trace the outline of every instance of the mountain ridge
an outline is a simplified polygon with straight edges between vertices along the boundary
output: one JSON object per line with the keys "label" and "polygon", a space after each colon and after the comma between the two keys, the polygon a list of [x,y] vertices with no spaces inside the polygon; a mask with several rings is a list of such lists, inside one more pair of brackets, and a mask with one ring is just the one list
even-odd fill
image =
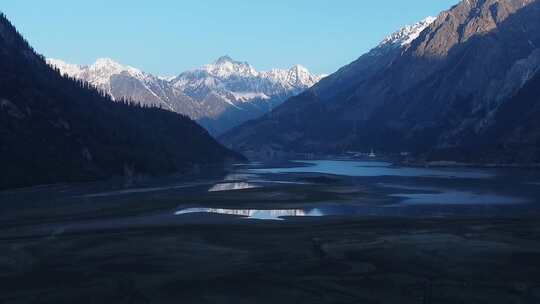
{"label": "mountain ridge", "polygon": [[[540,25],[536,17],[540,15],[539,2],[535,0],[478,0],[464,1],[443,12],[412,41],[408,45],[397,48],[381,48],[380,45],[334,74],[329,76],[301,95],[290,99],[275,110],[261,119],[244,124],[221,137],[229,146],[239,150],[280,151],[314,151],[337,152],[348,150],[366,150],[372,147],[388,153],[411,152],[418,156],[451,155],[435,152],[463,147],[470,138],[480,138],[492,123],[500,105],[517,93],[539,68]],[[327,130],[322,130],[313,121],[325,126]],[[275,134],[270,134],[266,129],[273,129]]]}
{"label": "mountain ridge", "polygon": [[145,105],[156,106],[186,115],[197,121],[213,133],[222,133],[246,120],[255,118],[265,113],[289,97],[297,94],[310,87],[320,80],[320,76],[314,76],[304,67],[296,65],[287,70],[283,69],[276,69],[260,72],[248,63],[236,61],[229,56],[222,56],[212,63],[199,68],[184,72],[178,76],[169,78],[152,75],[130,66],[125,66],[109,58],[98,58],[94,64],[88,65],[70,64],[58,59],[48,58],[48,63],[71,77],[88,82],[116,99],[126,98]]}

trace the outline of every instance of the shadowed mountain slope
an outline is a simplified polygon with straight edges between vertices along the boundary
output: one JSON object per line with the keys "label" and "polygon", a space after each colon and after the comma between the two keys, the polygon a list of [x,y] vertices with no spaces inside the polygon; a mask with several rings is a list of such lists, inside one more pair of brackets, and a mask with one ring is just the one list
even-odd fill
{"label": "shadowed mountain slope", "polygon": [[[540,3],[535,0],[467,0],[442,13],[408,44],[391,47],[382,44],[354,62],[328,77],[300,96],[291,98],[270,114],[261,119],[249,122],[220,138],[235,149],[262,151],[341,152],[345,150],[367,150],[372,147],[383,152],[409,151],[429,158],[440,157],[455,159],[462,157],[444,151],[456,151],[470,146],[471,138],[484,138],[505,103],[510,103],[504,107],[512,107],[512,99],[534,75],[540,66]],[[474,147],[478,152],[470,161],[481,161],[485,155],[490,154],[489,160],[496,160],[499,152],[488,151],[497,144],[493,141],[490,145]],[[530,144],[524,144],[522,149],[531,149]],[[534,159],[520,159],[526,162]]]}
{"label": "shadowed mountain slope", "polygon": [[49,67],[42,56],[37,55],[2,14],[0,23],[0,188],[7,188],[49,183],[91,180],[115,175],[162,174],[190,170],[195,166],[205,164],[218,164],[239,156],[220,145],[202,128],[187,117],[161,109],[131,105],[126,102],[114,102],[106,95],[92,88],[88,84],[63,77],[59,72]]}

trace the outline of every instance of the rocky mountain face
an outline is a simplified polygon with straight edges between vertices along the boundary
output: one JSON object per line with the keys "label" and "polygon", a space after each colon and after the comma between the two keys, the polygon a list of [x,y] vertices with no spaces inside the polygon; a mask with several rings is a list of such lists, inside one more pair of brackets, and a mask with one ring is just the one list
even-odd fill
{"label": "rocky mountain face", "polygon": [[201,118],[204,114],[199,107],[197,102],[186,95],[180,90],[170,85],[167,80],[150,74],[129,66],[124,66],[108,58],[100,58],[93,64],[88,66],[71,64],[65,62],[61,60],[48,58],[47,61],[50,65],[56,68],[63,74],[78,80],[86,81],[101,91],[106,92],[114,100],[131,100],[143,105],[160,107],[175,112],[186,115],[195,120]]}
{"label": "rocky mountain face", "polygon": [[312,75],[307,69],[301,66],[295,66],[288,70],[275,69],[267,72],[258,72],[248,63],[236,61],[225,55],[213,63],[192,71],[185,72],[171,79],[155,76],[132,67],[121,65],[110,59],[98,59],[93,65],[85,66],[69,64],[57,59],[48,59],[48,63],[70,77],[88,82],[117,100],[128,99],[146,105],[156,106],[186,115],[199,122],[212,133],[220,134],[237,125],[248,120],[260,117],[288,98],[304,91],[319,81],[321,77]]}
{"label": "rocky mountain face", "polygon": [[[372,148],[386,152],[408,151],[432,159],[457,159],[465,161],[538,161],[537,150],[527,143],[528,158],[511,159],[512,151],[516,149],[515,141],[511,150],[498,140],[484,141],[481,147],[476,146],[497,124],[502,110],[512,106],[512,98],[529,83],[540,67],[540,0],[465,0],[433,19],[427,19],[415,26],[409,27],[387,38],[377,47],[299,96],[291,98],[270,114],[256,121],[247,123],[223,136],[222,140],[238,150],[305,151],[326,151],[338,152],[350,149],[366,150]],[[412,27],[418,30],[412,34],[405,34]]]}
{"label": "rocky mountain face", "polygon": [[227,56],[223,56],[213,63],[196,70],[182,73],[176,78],[172,80],[172,84],[200,103],[207,113],[203,119],[199,119],[200,123],[215,134],[220,134],[227,130],[236,126],[245,121],[257,118],[268,112],[288,98],[298,94],[311,87],[321,79],[322,77],[313,75],[304,67],[297,65],[288,70],[274,69],[270,71],[262,72],[256,71],[252,66],[245,62],[238,62]]}
{"label": "rocky mountain face", "polygon": [[[123,175],[129,178],[139,175],[164,174],[187,171],[204,164],[221,164],[226,161],[242,157],[220,145],[199,125],[183,115],[160,109],[115,102],[106,94],[95,89],[84,82],[64,77],[48,65],[43,57],[37,54],[33,50],[4,16],[0,16],[0,189],[61,182],[84,181]],[[108,68],[95,68],[102,75],[112,73]]]}

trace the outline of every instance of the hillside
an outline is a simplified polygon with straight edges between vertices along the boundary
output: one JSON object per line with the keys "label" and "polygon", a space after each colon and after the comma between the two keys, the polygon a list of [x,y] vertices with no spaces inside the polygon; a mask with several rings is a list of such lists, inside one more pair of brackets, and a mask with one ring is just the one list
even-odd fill
{"label": "hillside", "polygon": [[[418,157],[430,159],[457,159],[471,161],[495,161],[506,162],[509,158],[523,162],[537,161],[537,144],[515,142],[511,149],[505,150],[497,146],[497,141],[485,141],[499,137],[488,134],[497,123],[497,117],[505,116],[502,112],[514,107],[513,98],[540,68],[540,2],[535,0],[470,0],[462,2],[441,14],[416,36],[404,43],[387,45],[388,39],[356,61],[328,77],[300,96],[291,98],[270,114],[261,119],[249,122],[221,137],[229,146],[240,151],[252,151],[341,152],[347,150],[368,150],[372,148],[384,153],[411,152]],[[523,121],[516,128],[529,128],[534,125]],[[456,152],[474,150],[474,155],[466,154]],[[536,133],[537,129],[527,129],[521,132]],[[477,145],[482,138],[484,145]]]}
{"label": "hillside", "polygon": [[44,58],[34,52],[3,14],[0,18],[0,169],[0,189],[50,183],[92,180],[117,175],[149,174],[165,174],[190,170],[196,165],[217,164],[239,156],[218,144],[206,131],[187,117],[160,109],[131,105],[126,102],[114,102],[105,94],[99,92],[83,82],[66,78],[48,66]]}

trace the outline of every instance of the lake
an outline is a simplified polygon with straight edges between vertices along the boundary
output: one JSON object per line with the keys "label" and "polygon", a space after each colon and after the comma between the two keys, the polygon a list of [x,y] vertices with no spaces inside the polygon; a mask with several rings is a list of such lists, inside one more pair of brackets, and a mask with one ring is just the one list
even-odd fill
{"label": "lake", "polygon": [[[249,189],[275,187],[279,185],[303,186],[304,192],[315,191],[326,188],[336,193],[366,189],[373,192],[378,192],[383,203],[374,203],[372,199],[359,196],[358,198],[320,200],[306,205],[301,203],[301,208],[283,209],[281,203],[279,209],[260,208],[255,204],[249,208],[213,208],[206,206],[179,208],[175,214],[205,213],[236,216],[241,218],[265,220],[277,220],[294,217],[354,216],[497,216],[524,213],[537,209],[537,199],[540,188],[536,182],[539,178],[537,171],[464,168],[428,168],[400,167],[384,162],[377,162],[333,160],[315,160],[311,161],[294,161],[282,166],[266,167],[259,163],[239,166],[237,172],[226,177],[227,183],[219,183],[211,187],[208,191],[240,191]],[[321,176],[331,179],[336,178],[336,184],[309,183],[309,180]]]}
{"label": "lake", "polygon": [[493,173],[482,170],[460,169],[436,169],[409,167],[395,167],[390,163],[382,162],[350,161],[323,160],[317,161],[297,161],[293,162],[303,166],[280,168],[271,168],[251,169],[250,171],[256,173],[319,173],[339,175],[361,177],[393,176],[412,177],[452,178],[486,178],[493,177]]}
{"label": "lake", "polygon": [[[437,168],[400,167],[386,162],[372,162],[348,160],[312,160],[287,162],[277,165],[250,163],[237,165],[231,170],[210,176],[152,179],[128,186],[121,183],[103,182],[84,184],[66,184],[36,187],[11,191],[0,192],[1,217],[6,223],[28,217],[34,222],[46,221],[49,216],[64,221],[74,222],[67,227],[63,224],[54,224],[47,228],[53,231],[59,229],[83,229],[105,227],[174,224],[181,224],[190,220],[203,223],[209,220],[269,220],[273,221],[346,217],[469,217],[520,216],[538,213],[538,199],[540,195],[540,175],[537,170],[513,169]],[[77,219],[86,217],[95,212],[106,215],[81,224]]]}

